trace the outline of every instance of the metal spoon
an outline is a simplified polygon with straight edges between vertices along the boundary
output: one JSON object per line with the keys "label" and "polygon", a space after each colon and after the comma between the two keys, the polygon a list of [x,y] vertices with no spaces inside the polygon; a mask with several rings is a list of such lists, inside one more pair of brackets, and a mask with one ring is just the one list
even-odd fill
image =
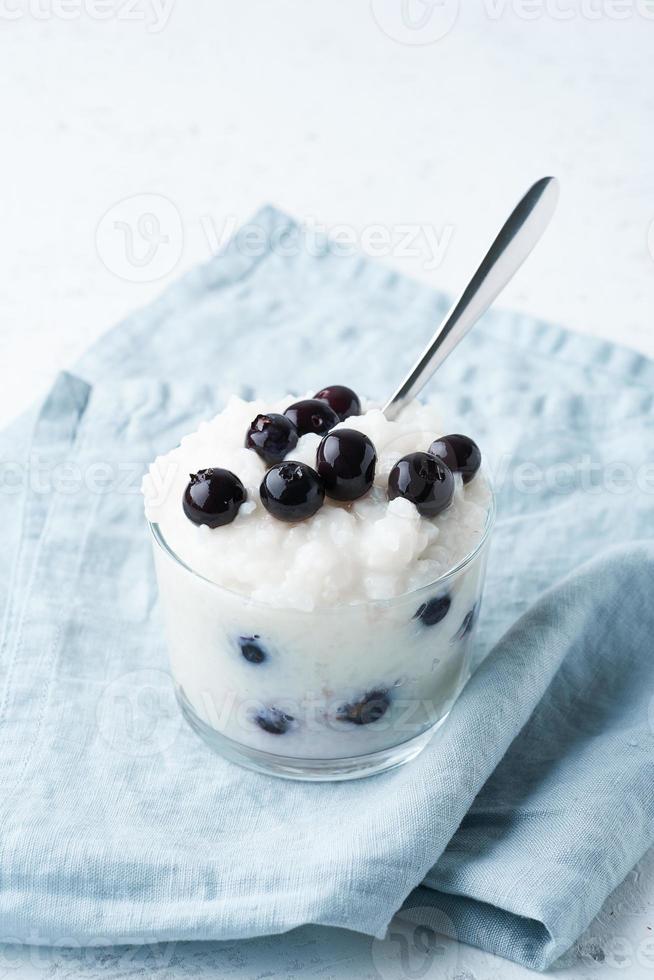
{"label": "metal spoon", "polygon": [[554,212],[559,197],[559,183],[555,177],[543,177],[531,187],[513,210],[468,284],[445,318],[435,335],[383,410],[389,420],[395,419],[405,404],[417,395],[438,368],[490,305],[526,259],[542,235]]}

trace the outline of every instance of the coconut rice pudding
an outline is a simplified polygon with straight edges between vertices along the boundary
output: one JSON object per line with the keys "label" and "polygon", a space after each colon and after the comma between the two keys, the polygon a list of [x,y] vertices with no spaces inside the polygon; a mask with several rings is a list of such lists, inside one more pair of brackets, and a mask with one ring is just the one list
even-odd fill
{"label": "coconut rice pudding", "polygon": [[465,435],[448,433],[434,404],[410,403],[394,422],[345,386],[332,386],[300,400],[290,395],[275,401],[230,399],[223,411],[182,440],[180,446],[154,461],[143,481],[146,515],[153,528],[155,561],[173,675],[184,712],[195,728],[219,751],[238,762],[277,773],[308,778],[342,778],[387,768],[417,753],[448,712],[470,673],[470,644],[479,611],[492,499],[477,445]]}

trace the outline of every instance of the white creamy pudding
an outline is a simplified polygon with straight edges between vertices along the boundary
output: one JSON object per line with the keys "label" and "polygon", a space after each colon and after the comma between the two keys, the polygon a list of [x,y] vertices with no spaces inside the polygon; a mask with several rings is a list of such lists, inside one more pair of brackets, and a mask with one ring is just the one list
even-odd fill
{"label": "white creamy pudding", "polygon": [[[393,422],[373,405],[360,402],[349,389],[331,388],[320,398],[243,401],[233,397],[220,414],[183,439],[180,446],[155,460],[143,482],[146,513],[155,534],[155,559],[173,672],[184,711],[193,725],[224,754],[247,765],[306,778],[340,778],[389,767],[408,756],[399,746],[414,746],[444,718],[469,675],[470,645],[479,610],[492,499],[475,444],[464,436],[447,436],[435,406],[413,403]],[[344,411],[343,392],[353,397]]]}
{"label": "white creamy pudding", "polygon": [[[244,448],[245,434],[253,418],[267,412],[280,413],[297,399],[289,395],[275,403],[232,398],[222,412],[183,439],[180,446],[155,460],[143,482],[147,518],[158,525],[170,548],[195,571],[223,587],[276,606],[306,610],[398,596],[435,580],[473,551],[484,532],[490,493],[483,476],[465,485],[456,473],[453,504],[435,518],[423,518],[407,499],[387,500],[389,470],[407,453],[426,449],[444,429],[435,406],[412,403],[397,421],[389,422],[378,408],[366,407],[364,414],[339,422],[335,429],[355,429],[368,435],[376,449],[378,458],[372,491],[348,504],[326,498],[324,505],[313,517],[290,526],[272,517],[261,504],[259,488],[268,466],[254,451]],[[248,494],[233,523],[214,529],[190,522],[180,504],[191,473],[216,465],[237,474]],[[320,435],[306,433],[286,456],[315,467]]]}

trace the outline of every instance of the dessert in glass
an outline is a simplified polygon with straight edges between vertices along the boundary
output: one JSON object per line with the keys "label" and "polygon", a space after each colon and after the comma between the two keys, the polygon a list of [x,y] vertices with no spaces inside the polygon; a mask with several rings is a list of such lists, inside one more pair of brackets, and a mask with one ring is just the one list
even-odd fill
{"label": "dessert in glass", "polygon": [[232,397],[222,412],[152,464],[143,484],[172,673],[182,711],[193,728],[226,759],[271,774],[310,780],[354,778],[386,770],[417,756],[443,722],[469,677],[494,511],[493,497],[477,445],[467,435],[446,434],[434,405],[411,402],[394,421],[344,386],[332,386],[306,398],[246,401]]}

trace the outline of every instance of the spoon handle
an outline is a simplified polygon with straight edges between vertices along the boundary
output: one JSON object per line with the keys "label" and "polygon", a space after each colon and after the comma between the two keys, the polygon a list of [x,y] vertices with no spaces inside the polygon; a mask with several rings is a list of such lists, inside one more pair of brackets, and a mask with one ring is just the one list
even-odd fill
{"label": "spoon handle", "polygon": [[531,187],[510,214],[472,278],[445,318],[435,335],[383,410],[389,420],[396,418],[404,404],[416,396],[451,352],[490,305],[522,264],[537,243],[553,215],[559,195],[558,180],[553,177],[543,177]]}

